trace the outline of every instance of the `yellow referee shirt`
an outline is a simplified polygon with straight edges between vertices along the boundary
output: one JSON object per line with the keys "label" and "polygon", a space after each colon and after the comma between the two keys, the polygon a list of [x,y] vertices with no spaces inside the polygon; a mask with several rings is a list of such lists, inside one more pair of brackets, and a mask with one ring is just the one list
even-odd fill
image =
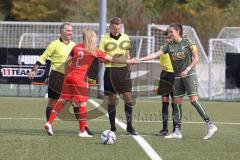
{"label": "yellow referee shirt", "polygon": [[168,53],[161,55],[160,58],[160,65],[164,68],[162,69],[168,72],[174,72],[170,57]]}
{"label": "yellow referee shirt", "polygon": [[45,63],[46,59],[50,57],[51,59],[51,69],[55,71],[59,72],[63,74],[65,73],[65,64],[66,60],[70,53],[72,49],[75,45],[75,43],[71,41],[67,44],[64,44],[61,39],[57,39],[57,40],[52,41],[48,46],[44,52],[38,59],[37,61],[41,63],[41,64]]}
{"label": "yellow referee shirt", "polygon": [[[111,37],[110,38],[110,33],[106,33],[106,34],[102,36],[99,45],[99,49],[103,51],[108,55],[112,56],[117,55],[125,55],[125,57],[127,52],[131,47],[131,42],[128,35],[126,34],[121,33],[121,37],[120,35],[119,39],[115,39]],[[114,63],[108,62],[110,63],[105,63],[105,67],[122,67],[126,66],[126,64],[122,64]]]}

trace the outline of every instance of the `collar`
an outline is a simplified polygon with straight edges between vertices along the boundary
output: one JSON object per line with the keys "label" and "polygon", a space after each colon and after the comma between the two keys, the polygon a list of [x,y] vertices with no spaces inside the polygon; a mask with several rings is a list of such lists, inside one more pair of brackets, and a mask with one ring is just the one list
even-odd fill
{"label": "collar", "polygon": [[121,33],[120,32],[118,36],[115,36],[110,33],[110,38],[112,38],[116,40],[117,40],[121,37]]}
{"label": "collar", "polygon": [[71,42],[69,41],[66,43],[63,42],[62,38],[59,38],[60,42],[65,43],[63,44],[67,45]]}

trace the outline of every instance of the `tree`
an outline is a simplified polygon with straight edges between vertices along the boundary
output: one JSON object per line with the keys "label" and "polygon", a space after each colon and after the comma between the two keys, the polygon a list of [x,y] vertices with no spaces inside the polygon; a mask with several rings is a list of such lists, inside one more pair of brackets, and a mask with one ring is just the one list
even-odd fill
{"label": "tree", "polygon": [[35,21],[60,21],[69,14],[72,14],[74,11],[70,8],[72,8],[71,5],[73,5],[78,1],[74,0],[60,0],[62,1],[54,0],[49,1],[47,0],[24,0],[20,1],[16,0],[1,0],[1,3],[2,2],[0,6],[3,11],[6,15],[6,20],[14,20]]}

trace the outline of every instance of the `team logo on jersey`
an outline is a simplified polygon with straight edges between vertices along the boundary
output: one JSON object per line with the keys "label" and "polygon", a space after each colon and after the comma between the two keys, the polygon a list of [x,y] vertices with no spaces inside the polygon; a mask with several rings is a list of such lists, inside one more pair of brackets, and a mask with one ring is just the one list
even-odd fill
{"label": "team logo on jersey", "polygon": [[178,53],[173,53],[172,55],[172,59],[173,61],[185,59],[186,56],[184,52],[176,52]]}

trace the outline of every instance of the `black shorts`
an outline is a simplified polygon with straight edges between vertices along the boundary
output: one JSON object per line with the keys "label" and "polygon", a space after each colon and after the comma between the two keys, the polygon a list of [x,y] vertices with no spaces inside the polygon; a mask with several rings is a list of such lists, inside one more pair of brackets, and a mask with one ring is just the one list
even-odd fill
{"label": "black shorts", "polygon": [[127,66],[125,67],[118,68],[114,67],[108,67],[105,69],[104,78],[104,91],[106,96],[110,94],[120,94],[133,91],[132,90],[131,72],[130,70],[129,70]]}
{"label": "black shorts", "polygon": [[173,72],[169,72],[162,70],[161,74],[160,75],[159,85],[157,93],[162,96],[169,97],[169,94],[172,98],[173,96],[173,86],[175,78],[175,74]]}
{"label": "black shorts", "polygon": [[54,99],[58,99],[60,96],[63,82],[64,78],[64,74],[52,70],[49,77],[48,88],[48,98]]}

